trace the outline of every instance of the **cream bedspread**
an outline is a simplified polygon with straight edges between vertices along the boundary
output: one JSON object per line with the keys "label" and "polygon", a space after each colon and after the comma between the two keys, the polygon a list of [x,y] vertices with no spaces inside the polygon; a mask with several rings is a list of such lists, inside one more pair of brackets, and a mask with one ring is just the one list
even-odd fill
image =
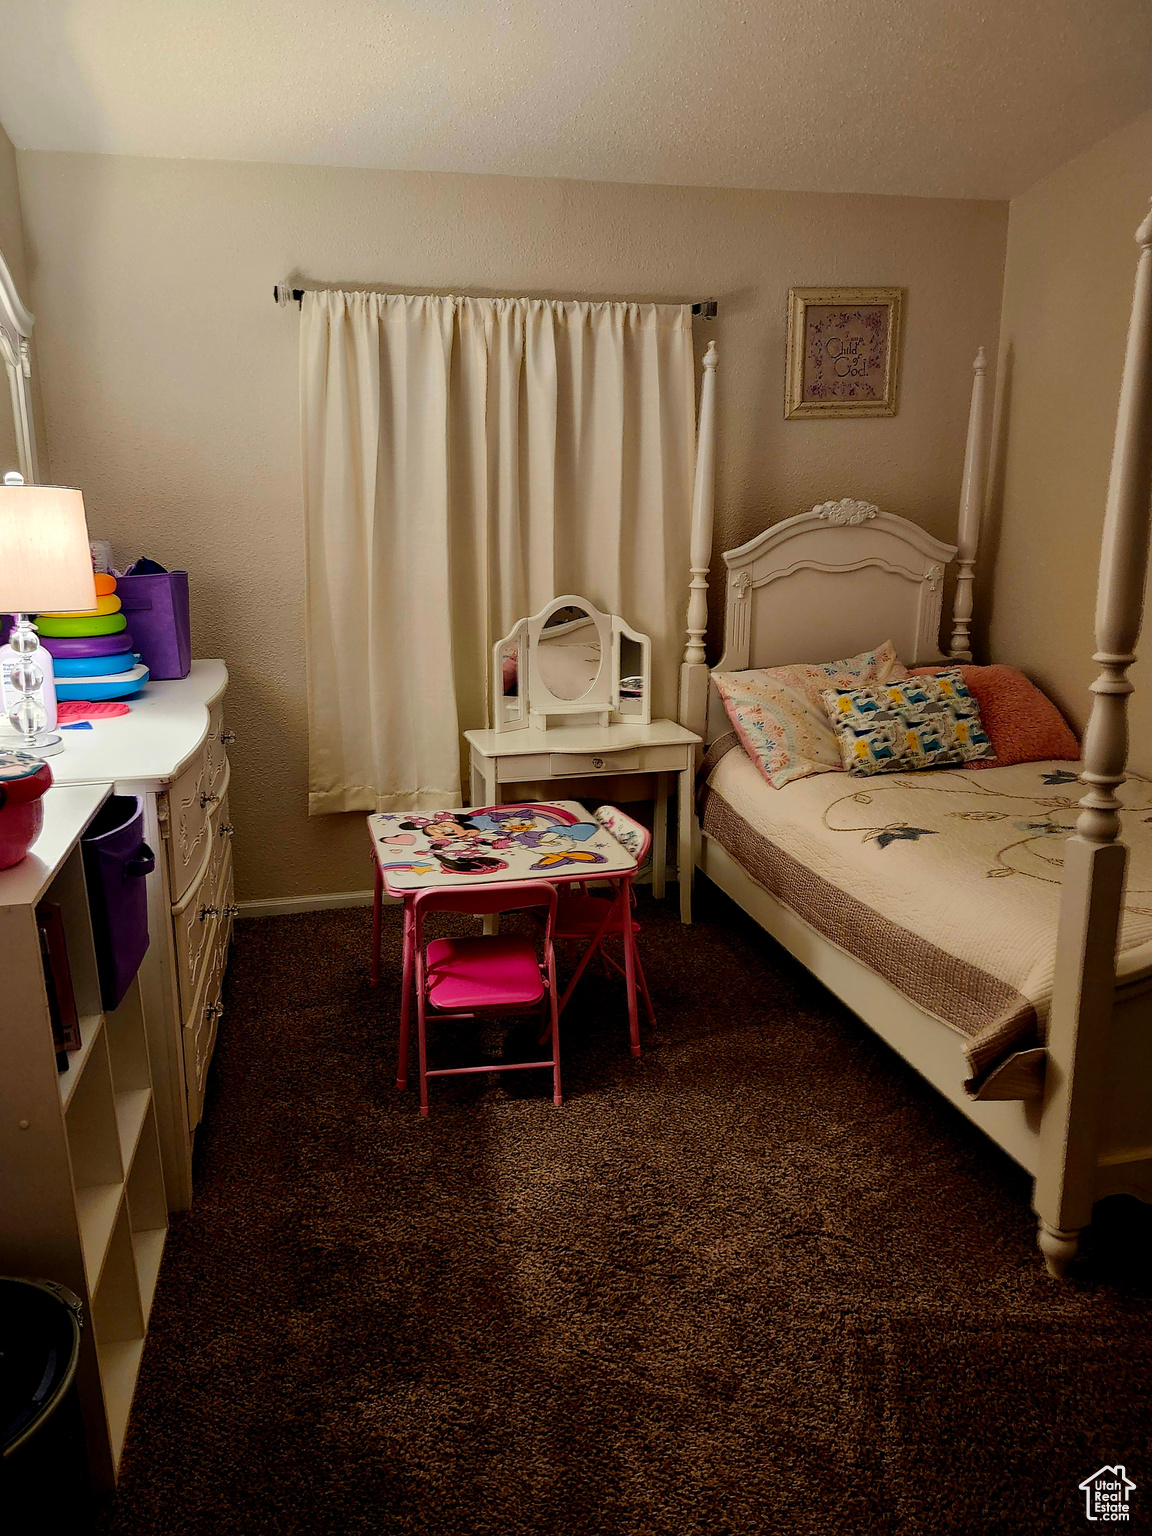
{"label": "cream bedspread", "polygon": [[[1052,991],[1063,840],[1073,828],[1080,793],[1074,763],[1042,762],[995,769],[915,772],[858,779],[839,773],[816,775],[775,790],[766,784],[743,750],[736,747],[712,769],[702,803],[703,826],[764,885],[826,935],[877,970],[919,1005],[963,1035],[975,1086],[1007,1053],[1043,1040]],[[1124,979],[1152,969],[1152,782],[1135,777],[1122,786],[1123,835],[1131,850],[1118,971]]]}

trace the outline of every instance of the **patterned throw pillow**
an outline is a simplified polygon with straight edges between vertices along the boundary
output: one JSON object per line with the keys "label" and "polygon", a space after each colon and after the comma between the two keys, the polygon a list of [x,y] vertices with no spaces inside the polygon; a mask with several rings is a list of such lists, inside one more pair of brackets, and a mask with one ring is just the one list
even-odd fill
{"label": "patterned throw pillow", "polygon": [[863,775],[951,766],[994,756],[994,750],[982,724],[978,706],[962,679],[958,668],[929,677],[917,677],[880,685],[868,685],[849,690],[832,688],[821,695],[839,743],[843,766],[850,774]]}
{"label": "patterned throw pillow", "polygon": [[732,673],[712,672],[726,712],[747,753],[769,784],[776,788],[809,775],[843,770],[840,751],[821,697],[826,688],[853,688],[865,683],[907,678],[910,674],[902,664],[890,640],[876,649],[844,660],[817,664],[802,664]]}
{"label": "patterned throw pillow", "polygon": [[[959,669],[962,679],[979,706],[983,726],[993,745],[995,760],[974,766],[989,767],[1050,760],[1077,760],[1080,756],[1080,746],[1076,736],[1055,705],[1019,669],[1003,664],[979,666],[964,664]],[[936,675],[950,667],[913,668],[912,676]]]}

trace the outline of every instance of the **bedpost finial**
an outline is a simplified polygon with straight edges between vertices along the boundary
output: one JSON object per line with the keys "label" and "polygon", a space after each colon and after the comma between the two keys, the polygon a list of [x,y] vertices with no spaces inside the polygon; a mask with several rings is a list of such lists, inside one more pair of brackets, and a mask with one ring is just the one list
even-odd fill
{"label": "bedpost finial", "polygon": [[703,359],[703,366],[707,369],[716,369],[718,362],[718,351],[715,339],[709,341]]}
{"label": "bedpost finial", "polygon": [[1152,200],[1150,200],[1149,211],[1136,232],[1135,237],[1137,243],[1144,248],[1152,247]]}
{"label": "bedpost finial", "polygon": [[987,360],[984,347],[981,345],[974,361],[973,369],[976,374],[982,374],[986,372],[987,368]]}

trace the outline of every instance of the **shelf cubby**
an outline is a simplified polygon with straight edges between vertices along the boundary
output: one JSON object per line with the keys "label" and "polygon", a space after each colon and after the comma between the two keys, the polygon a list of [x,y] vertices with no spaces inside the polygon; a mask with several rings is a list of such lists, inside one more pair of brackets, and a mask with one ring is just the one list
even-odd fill
{"label": "shelf cubby", "polygon": [[[0,990],[0,1259],[0,1272],[56,1279],[78,1294],[84,1306],[79,1384],[92,1478],[100,1486],[113,1486],[126,1431],[166,1235],[167,1211],[146,1031],[138,984],[134,981],[116,1010],[103,1011],[80,842],[82,833],[110,792],[110,785],[55,786],[44,798],[45,826],[28,858],[0,875],[0,952],[5,956],[5,985]],[[45,899],[60,907],[80,1028],[80,1050],[69,1053],[65,1072],[57,1068],[35,911]]]}

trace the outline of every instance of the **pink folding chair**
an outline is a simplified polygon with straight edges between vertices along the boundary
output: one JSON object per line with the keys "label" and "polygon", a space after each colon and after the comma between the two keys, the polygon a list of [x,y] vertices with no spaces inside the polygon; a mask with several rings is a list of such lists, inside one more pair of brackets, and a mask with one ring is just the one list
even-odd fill
{"label": "pink folding chair", "polygon": [[[552,1067],[554,1104],[561,1104],[559,1030],[553,943],[557,910],[557,891],[549,882],[512,882],[494,885],[420,891],[412,904],[413,941],[415,954],[421,1115],[428,1116],[428,1079],[435,1077]],[[548,1060],[428,1070],[426,1063],[426,1024],[429,1017],[458,1019],[529,1012],[542,1008],[546,1023],[540,1040],[551,1039],[551,1056]],[[424,947],[423,926],[425,914],[440,911],[482,914],[545,908],[542,962],[532,938],[512,935],[433,939]],[[401,1077],[407,1053],[406,1019],[402,1024],[400,1047]]]}
{"label": "pink folding chair", "polygon": [[[587,946],[558,1004],[561,1013],[590,961],[598,954],[604,964],[625,977],[628,1000],[631,1055],[641,1055],[636,990],[638,981],[649,1022],[654,1028],[656,1021],[640,959],[635,946],[635,936],[641,928],[631,913],[635,905],[634,872],[613,878],[615,889],[611,897],[589,895],[586,882],[581,882],[581,893],[562,895],[558,904],[555,931],[556,942],[579,942]],[[649,830],[612,806],[601,806],[594,814],[597,821],[635,858],[637,873],[646,860],[652,841]],[[623,963],[618,962],[605,948],[606,939],[623,939]]]}

